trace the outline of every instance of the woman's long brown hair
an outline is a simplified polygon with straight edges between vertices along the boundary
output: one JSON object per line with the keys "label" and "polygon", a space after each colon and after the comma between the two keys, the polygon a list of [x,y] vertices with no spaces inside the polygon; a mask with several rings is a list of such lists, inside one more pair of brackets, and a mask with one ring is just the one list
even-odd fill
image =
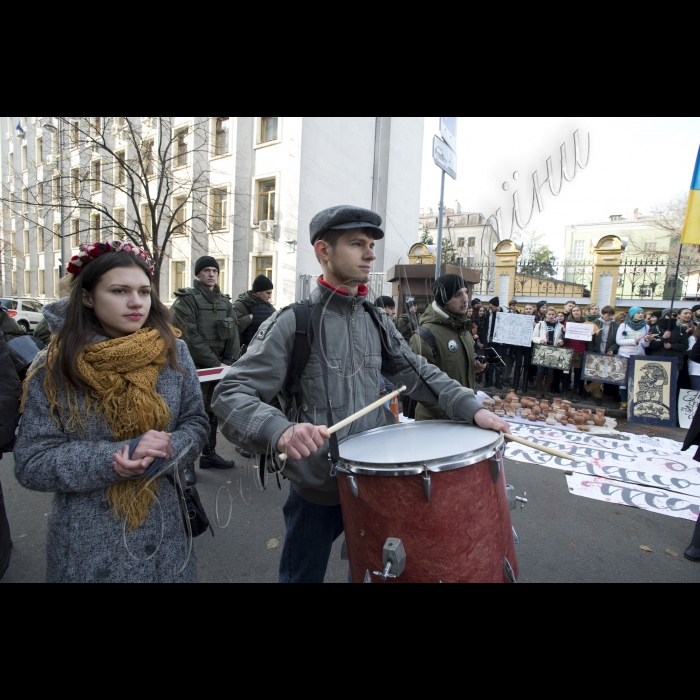
{"label": "woman's long brown hair", "polygon": [[[131,254],[123,252],[108,252],[90,262],[79,275],[73,286],[67,309],[67,316],[64,325],[52,341],[49,353],[48,371],[52,376],[56,386],[61,386],[65,381],[71,386],[88,392],[89,388],[77,368],[77,358],[87,347],[95,342],[95,336],[104,336],[104,331],[94,311],[83,305],[83,291],[92,293],[104,275],[113,269],[139,267],[151,279],[150,269],[143,261]],[[159,299],[151,283],[151,309],[147,320],[144,325],[157,331],[164,343],[166,359],[169,365],[173,370],[184,373],[177,360],[177,347],[176,338],[170,323],[170,312]]]}

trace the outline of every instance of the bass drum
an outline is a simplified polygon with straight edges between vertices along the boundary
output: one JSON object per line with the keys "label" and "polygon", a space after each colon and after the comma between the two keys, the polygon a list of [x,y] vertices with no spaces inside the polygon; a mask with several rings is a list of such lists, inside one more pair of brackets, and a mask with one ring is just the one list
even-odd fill
{"label": "bass drum", "polygon": [[[350,437],[341,443],[338,474],[349,562],[353,582],[440,583],[515,583],[519,574],[503,464],[504,435],[460,423],[436,421],[390,426]],[[387,543],[389,551],[398,552],[398,561],[387,571],[385,554]]]}

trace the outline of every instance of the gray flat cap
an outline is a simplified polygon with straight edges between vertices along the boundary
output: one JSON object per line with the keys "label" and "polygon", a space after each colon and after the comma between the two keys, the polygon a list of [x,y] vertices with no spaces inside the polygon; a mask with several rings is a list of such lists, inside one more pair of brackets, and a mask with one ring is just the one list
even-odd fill
{"label": "gray flat cap", "polygon": [[321,240],[328,231],[335,230],[348,230],[360,228],[374,229],[374,240],[380,240],[384,238],[383,221],[382,217],[375,212],[357,207],[343,205],[326,209],[315,216],[312,220],[310,226],[311,241],[312,245]]}

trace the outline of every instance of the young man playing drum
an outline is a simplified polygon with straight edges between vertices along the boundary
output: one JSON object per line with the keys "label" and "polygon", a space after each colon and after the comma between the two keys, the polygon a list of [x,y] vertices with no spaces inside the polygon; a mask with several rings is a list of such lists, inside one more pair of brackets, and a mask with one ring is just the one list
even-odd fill
{"label": "young man playing drum", "polygon": [[[341,439],[386,425],[385,413],[378,409],[347,427],[330,439],[327,426],[339,423],[379,399],[381,374],[397,386],[404,385],[413,400],[436,403],[452,420],[468,422],[490,430],[509,432],[508,424],[482,408],[474,394],[410,351],[390,319],[367,302],[367,286],[375,259],[375,241],[383,238],[382,218],[374,212],[350,206],[340,206],[320,212],[311,222],[311,242],[324,273],[310,299],[310,323],[299,324],[299,308],[286,308],[274,315],[262,328],[244,356],[218,386],[213,404],[226,437],[254,454],[285,453],[289,458],[283,472],[293,485],[284,512],[287,531],[280,567],[280,583],[323,583],[333,543],[344,531],[338,484],[328,456],[337,457],[337,438]],[[304,335],[306,328],[312,336],[312,347],[298,393],[290,395],[289,375],[297,334]],[[269,405],[279,394],[285,412]]]}

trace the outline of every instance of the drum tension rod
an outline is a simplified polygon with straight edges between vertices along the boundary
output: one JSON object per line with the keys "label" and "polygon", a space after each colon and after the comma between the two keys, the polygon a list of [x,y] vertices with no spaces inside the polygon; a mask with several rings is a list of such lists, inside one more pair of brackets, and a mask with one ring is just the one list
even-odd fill
{"label": "drum tension rod", "polygon": [[428,467],[425,467],[425,471],[423,477],[423,483],[425,495],[427,502],[431,503],[432,487],[430,472],[429,473]]}

